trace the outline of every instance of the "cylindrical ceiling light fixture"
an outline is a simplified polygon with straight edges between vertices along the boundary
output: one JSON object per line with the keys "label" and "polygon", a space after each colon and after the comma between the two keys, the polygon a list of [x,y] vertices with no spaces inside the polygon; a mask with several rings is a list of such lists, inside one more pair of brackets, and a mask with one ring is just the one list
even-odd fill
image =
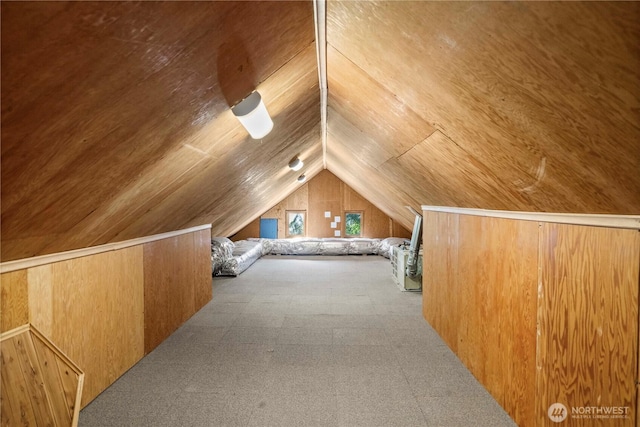
{"label": "cylindrical ceiling light fixture", "polygon": [[299,176],[297,180],[300,183],[304,183],[306,181],[306,177],[305,174],[303,174]]}
{"label": "cylindrical ceiling light fixture", "polygon": [[293,171],[297,171],[301,169],[304,165],[304,163],[297,157],[289,163],[289,166]]}
{"label": "cylindrical ceiling light fixture", "polygon": [[233,107],[232,112],[238,119],[248,132],[253,139],[260,139],[269,134],[273,127],[273,123],[259,93],[255,91]]}

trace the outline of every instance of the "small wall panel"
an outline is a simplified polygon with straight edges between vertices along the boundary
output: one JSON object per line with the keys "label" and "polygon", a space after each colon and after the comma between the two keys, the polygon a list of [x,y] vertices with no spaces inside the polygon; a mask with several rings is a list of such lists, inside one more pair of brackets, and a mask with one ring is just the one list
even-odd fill
{"label": "small wall panel", "polygon": [[29,322],[29,302],[28,293],[27,270],[19,270],[13,272],[2,274],[0,278],[0,332],[5,332],[25,324]]}
{"label": "small wall panel", "polygon": [[537,425],[557,425],[544,415],[551,404],[557,402],[564,404],[570,412],[572,407],[627,407],[629,419],[580,419],[569,417],[563,425],[575,426],[614,425],[635,425],[636,386],[638,355],[638,287],[640,252],[640,233],[636,230],[630,230],[543,223],[540,236],[540,268],[541,278],[540,303],[538,311],[539,337],[536,406]]}
{"label": "small wall panel", "polygon": [[408,238],[410,239],[412,235],[412,232],[406,229],[406,228],[396,221],[392,220],[391,229],[391,236],[396,237]]}
{"label": "small wall panel", "polygon": [[52,265],[51,280],[51,291],[52,301],[40,300],[43,305],[52,304],[52,323],[41,328],[51,330],[51,339],[86,372],[86,381],[82,401],[83,407],[143,357],[143,291],[142,248],[138,246],[58,263]]}
{"label": "small wall panel", "polygon": [[525,423],[533,417],[533,403],[531,398],[535,393],[537,250],[537,222],[530,222],[426,212],[424,223],[423,309],[425,317],[474,375],[496,399],[518,424]]}
{"label": "small wall panel", "polygon": [[457,277],[458,267],[458,216],[434,212],[424,212],[423,219],[423,316],[435,329],[450,348],[457,353],[458,345],[458,325],[460,321],[461,309],[451,309],[451,307],[459,307],[458,298],[461,294]]}
{"label": "small wall panel", "polygon": [[[334,231],[339,230],[341,228],[332,229],[330,226],[333,217],[338,216],[342,217],[343,214],[341,181],[333,174],[325,170],[318,174],[313,180],[309,181],[309,205],[310,209],[308,229],[309,235],[313,237],[334,237]],[[331,218],[324,218],[324,211],[331,211]],[[340,221],[344,221],[343,217]]]}
{"label": "small wall panel", "polygon": [[248,238],[252,238],[259,237],[260,233],[260,218],[256,218],[256,219],[252,221],[246,226],[238,232],[231,236],[230,237],[231,240],[234,241],[246,240]]}
{"label": "small wall panel", "polygon": [[40,331],[50,337],[53,333],[54,318],[53,307],[54,301],[52,281],[52,269],[53,264],[47,264],[30,268],[27,270],[29,295],[33,296],[29,302],[29,322],[34,325],[38,325]]}
{"label": "small wall panel", "polygon": [[187,320],[193,314],[199,310],[212,299],[212,278],[211,251],[211,231],[209,229],[190,234],[193,240],[193,252],[184,254],[189,257],[192,267],[188,270],[192,272],[191,278],[194,288],[194,304],[192,314],[187,317]]}
{"label": "small wall panel", "polygon": [[197,233],[183,235],[150,243],[144,245],[144,354],[149,353],[212,298],[210,251],[210,233],[208,229]]}

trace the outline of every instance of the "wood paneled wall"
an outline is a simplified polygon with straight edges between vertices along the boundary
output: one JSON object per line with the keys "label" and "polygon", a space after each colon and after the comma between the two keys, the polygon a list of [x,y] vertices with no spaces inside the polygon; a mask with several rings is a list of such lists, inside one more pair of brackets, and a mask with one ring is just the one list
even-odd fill
{"label": "wood paneled wall", "polygon": [[29,322],[29,301],[28,297],[29,287],[27,279],[27,270],[19,270],[3,274],[0,277],[0,332],[5,332],[23,325]]}
{"label": "wood paneled wall", "polygon": [[[83,407],[144,356],[153,346],[145,347],[145,334],[153,335],[156,345],[211,298],[210,230],[207,229],[154,242],[38,266],[2,274],[2,311],[1,316],[2,332],[28,322],[35,326],[85,372],[86,378],[82,400]],[[165,304],[168,296],[178,300],[181,304]],[[161,319],[165,316],[171,320],[167,323]]]}
{"label": "wood paneled wall", "polygon": [[[285,238],[286,225],[285,216],[287,210],[307,211],[306,236],[311,237],[334,237],[334,231],[339,230],[344,238],[344,215],[346,211],[362,211],[364,216],[363,237],[374,238],[383,238],[393,236],[411,238],[411,232],[392,219],[329,171],[323,170],[293,193],[263,214],[260,218],[278,218],[278,238]],[[245,239],[249,237],[259,237],[259,217],[237,233],[231,239],[235,241]],[[341,221],[336,229],[329,227],[335,216],[341,216]],[[325,211],[331,211],[331,218],[324,217]]]}
{"label": "wood paneled wall", "polygon": [[[424,211],[423,312],[425,318],[469,369],[520,426],[537,426],[558,425],[549,419],[547,412],[550,405],[558,401],[569,409],[586,406],[629,407],[628,425],[635,425],[637,364],[638,360],[638,296],[640,249],[640,233],[636,230],[573,225]],[[601,424],[594,424],[592,419],[571,418],[570,414],[564,425],[615,425],[604,419]]]}
{"label": "wood paneled wall", "polygon": [[[21,307],[21,311],[14,311],[10,314],[2,311],[3,325],[16,327],[18,323],[32,323],[86,373],[86,381],[83,394],[83,407],[128,369],[144,356],[143,249],[138,246],[35,267],[2,275],[2,283],[5,288],[5,277],[11,277],[9,287],[3,296],[9,306]],[[18,292],[13,292],[14,283],[19,283]],[[25,281],[16,282],[17,277]]]}
{"label": "wood paneled wall", "polygon": [[212,298],[210,249],[211,241],[209,231],[182,235],[171,239],[161,240],[144,245],[144,342],[145,354],[149,353]]}
{"label": "wood paneled wall", "polygon": [[[610,406],[629,408],[629,420],[603,420],[597,424],[592,419],[575,420],[567,425],[585,426],[602,425],[636,425],[636,387],[638,355],[638,295],[640,252],[640,234],[638,230],[630,230],[543,223],[540,227],[539,299],[538,304],[538,372],[536,384],[536,414],[545,413],[553,402],[562,402],[568,407],[587,407]],[[553,426],[558,425],[547,418],[542,425]]]}
{"label": "wood paneled wall", "polygon": [[512,417],[519,424],[533,418],[533,405],[529,404],[535,394],[535,375],[537,256],[537,223],[506,220],[425,212],[424,216],[423,251],[423,309],[425,318],[438,332],[447,344]]}

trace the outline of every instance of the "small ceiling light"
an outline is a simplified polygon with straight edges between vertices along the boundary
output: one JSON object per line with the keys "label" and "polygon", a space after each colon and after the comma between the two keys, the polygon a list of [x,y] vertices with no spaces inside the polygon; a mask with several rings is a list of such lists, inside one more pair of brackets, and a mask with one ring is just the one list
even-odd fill
{"label": "small ceiling light", "polygon": [[303,174],[299,176],[297,180],[300,183],[304,183],[306,180],[306,176]]}
{"label": "small ceiling light", "polygon": [[260,139],[269,134],[273,127],[273,123],[259,93],[255,90],[247,97],[237,104],[232,109],[233,113],[249,133],[253,139]]}
{"label": "small ceiling light", "polygon": [[293,171],[297,171],[301,169],[304,165],[304,163],[297,157],[289,163],[289,166]]}

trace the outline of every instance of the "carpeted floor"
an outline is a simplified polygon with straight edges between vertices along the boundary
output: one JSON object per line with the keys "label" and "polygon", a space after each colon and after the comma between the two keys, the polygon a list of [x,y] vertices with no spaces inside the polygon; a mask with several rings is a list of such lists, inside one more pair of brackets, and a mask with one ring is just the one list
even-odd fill
{"label": "carpeted floor", "polygon": [[237,278],[213,278],[213,300],[156,349],[131,369],[80,412],[80,426],[386,426],[515,426],[504,411],[459,361],[421,316],[421,294],[402,292],[392,283],[390,260],[376,256],[321,257],[286,257],[266,256]]}

